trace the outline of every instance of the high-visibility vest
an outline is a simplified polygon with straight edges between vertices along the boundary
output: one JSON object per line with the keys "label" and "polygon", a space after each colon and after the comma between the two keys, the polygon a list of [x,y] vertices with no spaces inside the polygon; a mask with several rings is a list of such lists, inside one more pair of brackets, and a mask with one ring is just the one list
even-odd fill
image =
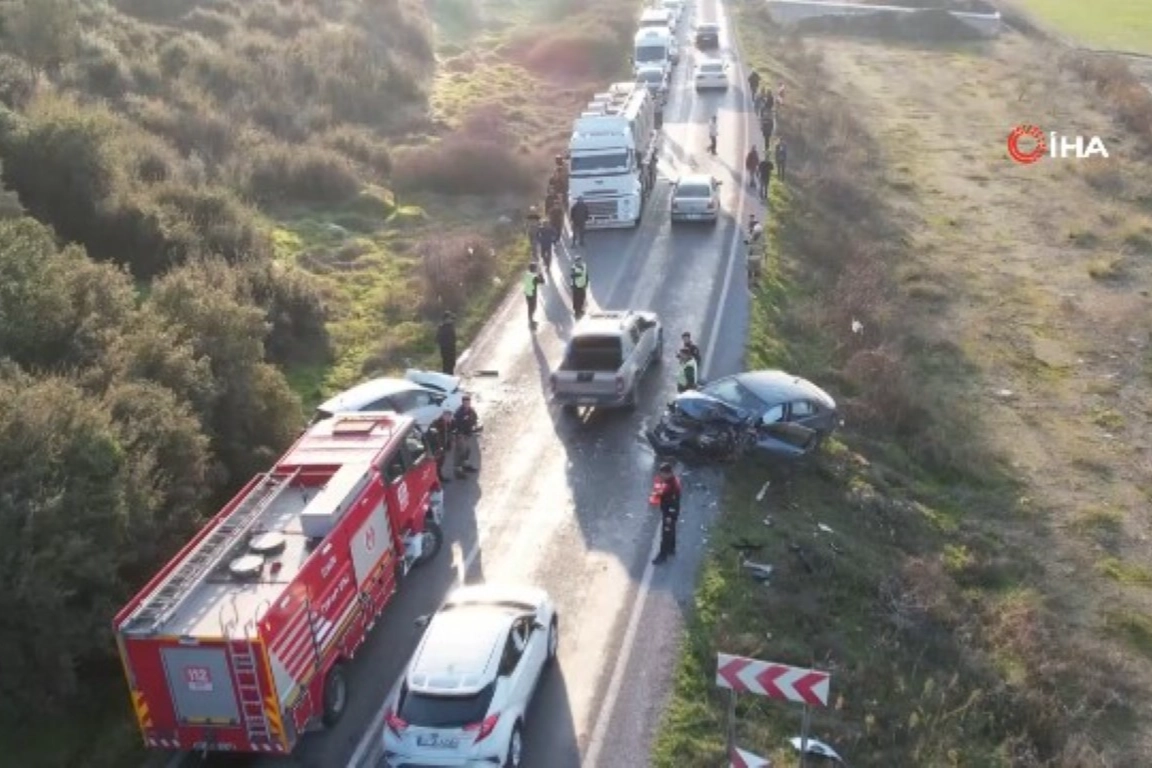
{"label": "high-visibility vest", "polygon": [[694,386],[698,383],[697,366],[695,359],[690,358],[681,365],[678,380],[679,386],[686,386],[689,384],[688,377],[688,371],[691,370],[692,374],[692,385]]}
{"label": "high-visibility vest", "polygon": [[572,266],[572,281],[574,287],[582,289],[586,287],[588,283],[588,271],[586,265],[581,264]]}
{"label": "high-visibility vest", "polygon": [[535,295],[537,289],[536,274],[531,272],[526,272],[523,279],[523,289],[526,296],[531,297]]}

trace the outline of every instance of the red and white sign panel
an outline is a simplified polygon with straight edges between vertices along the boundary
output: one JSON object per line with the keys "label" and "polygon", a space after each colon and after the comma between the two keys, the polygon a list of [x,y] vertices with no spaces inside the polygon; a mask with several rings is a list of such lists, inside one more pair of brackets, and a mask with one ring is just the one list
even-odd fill
{"label": "red and white sign panel", "polygon": [[184,668],[185,678],[190,691],[199,692],[213,692],[213,686],[210,669],[203,666],[188,666]]}
{"label": "red and white sign panel", "polygon": [[758,756],[737,748],[733,747],[730,757],[730,768],[771,768],[772,764],[770,760]]}
{"label": "red and white sign panel", "polygon": [[830,673],[720,653],[718,657],[716,686],[739,692],[750,693],[776,699],[818,706],[827,706],[829,694]]}

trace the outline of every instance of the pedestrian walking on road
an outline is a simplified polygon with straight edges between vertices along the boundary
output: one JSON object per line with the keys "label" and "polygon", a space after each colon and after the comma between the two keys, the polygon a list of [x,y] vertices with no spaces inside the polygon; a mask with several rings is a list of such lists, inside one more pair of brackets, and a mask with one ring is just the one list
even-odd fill
{"label": "pedestrian walking on road", "polygon": [[661,534],[658,554],[652,562],[657,566],[676,554],[676,532],[681,505],[682,487],[680,481],[676,476],[670,463],[662,463],[659,469],[659,476],[657,481],[658,499],[661,516]]}
{"label": "pedestrian walking on road", "polygon": [[538,231],[538,248],[545,272],[549,271],[551,265],[554,246],[558,240],[559,236],[556,229],[554,229],[551,223],[546,221],[540,227]]}
{"label": "pedestrian walking on road", "polygon": [[750,94],[754,100],[758,94],[760,83],[761,81],[760,76],[756,70],[754,70],[749,74],[748,79]]}
{"label": "pedestrian walking on road", "polygon": [[695,360],[698,366],[702,365],[702,354],[698,345],[694,343],[690,332],[686,331],[682,333],[682,350]]}
{"label": "pedestrian walking on road", "polygon": [[746,155],[745,164],[746,177],[751,188],[756,189],[758,177],[760,159],[756,148],[754,145]]}
{"label": "pedestrian walking on road", "polygon": [[785,177],[785,170],[787,158],[787,148],[784,140],[782,138],[777,141],[775,149],[775,163],[779,177],[782,181]]}
{"label": "pedestrian walking on road", "polygon": [[768,200],[769,186],[773,169],[773,164],[766,152],[764,156],[759,162],[758,171],[760,187],[760,196],[762,200]]}
{"label": "pedestrian walking on road", "polygon": [[573,310],[575,318],[579,319],[583,317],[589,279],[587,266],[582,256],[577,254],[574,259],[570,272],[570,282],[572,294]]}
{"label": "pedestrian walking on road", "polygon": [[681,349],[677,355],[680,366],[678,374],[677,384],[678,394],[691,390],[697,389],[699,382],[698,371],[699,373],[699,366],[695,359],[689,351],[685,349]]}
{"label": "pedestrian walking on road", "polygon": [[456,350],[457,346],[457,337],[453,312],[445,311],[441,322],[437,330],[436,339],[441,356],[443,373],[450,375],[454,374],[457,356]]}
{"label": "pedestrian walking on road", "polygon": [[530,254],[533,259],[537,258],[537,250],[538,230],[541,223],[541,216],[537,206],[534,205],[529,207],[525,222],[525,233],[528,239],[530,250]]}
{"label": "pedestrian walking on road", "polygon": [[479,431],[479,420],[478,415],[472,406],[471,395],[465,394],[462,398],[462,403],[453,416],[453,430],[455,434],[454,456],[455,460],[455,474],[457,478],[463,478],[468,473],[474,473],[479,470],[472,462],[473,454],[479,457],[478,435]]}
{"label": "pedestrian walking on road", "polygon": [[761,128],[765,146],[768,147],[774,131],[775,125],[775,119],[771,113],[766,113],[761,120]]}
{"label": "pedestrian walking on road", "polygon": [[713,115],[709,122],[709,153],[714,156],[717,155],[718,125],[718,115]]}
{"label": "pedestrian walking on road", "polygon": [[454,413],[449,409],[444,409],[441,415],[429,426],[428,433],[430,446],[436,461],[438,477],[441,482],[450,482],[450,478],[444,474],[444,465],[454,440]]}
{"label": "pedestrian walking on road", "polygon": [[589,210],[587,205],[582,196],[578,196],[575,203],[572,207],[570,214],[572,226],[572,246],[583,246],[585,242],[585,236],[586,226],[589,216]]}
{"label": "pedestrian walking on road", "polygon": [[538,291],[539,287],[545,283],[544,279],[539,273],[536,262],[531,262],[528,267],[522,278],[522,286],[526,299],[529,323],[530,329],[535,330],[537,327],[534,317],[537,306]]}

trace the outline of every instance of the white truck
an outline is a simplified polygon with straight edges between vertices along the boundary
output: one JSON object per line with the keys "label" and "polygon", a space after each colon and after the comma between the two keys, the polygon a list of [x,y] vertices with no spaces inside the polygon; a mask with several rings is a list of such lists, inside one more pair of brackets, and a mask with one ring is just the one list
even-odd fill
{"label": "white truck", "polygon": [[568,149],[570,201],[582,197],[589,210],[587,229],[634,227],[640,223],[644,203],[655,184],[659,142],[657,123],[657,105],[646,87],[633,83],[616,83],[608,91],[614,98],[606,103],[600,100],[594,101],[574,123]]}
{"label": "white truck", "polygon": [[679,62],[679,49],[676,36],[666,28],[652,27],[639,29],[634,38],[634,47],[632,59],[634,73],[639,67],[665,64],[670,67]]}

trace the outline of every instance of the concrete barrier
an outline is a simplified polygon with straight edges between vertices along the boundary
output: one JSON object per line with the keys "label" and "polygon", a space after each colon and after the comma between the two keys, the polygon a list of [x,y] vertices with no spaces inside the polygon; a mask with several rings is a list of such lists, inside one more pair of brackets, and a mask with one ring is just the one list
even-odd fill
{"label": "concrete barrier", "polygon": [[[884,12],[906,14],[929,9],[904,6],[884,5],[873,5],[844,2],[822,2],[818,0],[767,0],[767,5],[770,15],[776,23],[784,25],[795,23],[804,19],[823,16],[863,15]],[[951,10],[946,12],[976,30],[982,35],[988,37],[996,37],[1001,31],[1001,13],[991,8],[988,12],[978,12]]]}

